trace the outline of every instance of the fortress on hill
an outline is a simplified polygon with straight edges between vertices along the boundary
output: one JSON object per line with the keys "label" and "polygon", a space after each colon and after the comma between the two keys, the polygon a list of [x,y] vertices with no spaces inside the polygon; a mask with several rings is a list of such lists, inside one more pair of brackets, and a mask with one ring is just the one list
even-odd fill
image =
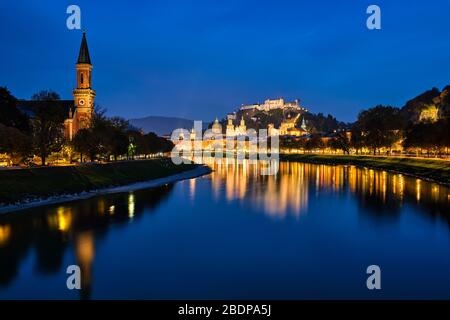
{"label": "fortress on hill", "polygon": [[297,99],[291,102],[287,102],[282,98],[278,98],[280,99],[269,99],[265,100],[263,104],[256,103],[258,104],[242,105],[239,110],[252,110],[269,111],[279,109],[295,109],[295,110],[307,112],[308,111],[307,109],[300,106],[300,101]]}

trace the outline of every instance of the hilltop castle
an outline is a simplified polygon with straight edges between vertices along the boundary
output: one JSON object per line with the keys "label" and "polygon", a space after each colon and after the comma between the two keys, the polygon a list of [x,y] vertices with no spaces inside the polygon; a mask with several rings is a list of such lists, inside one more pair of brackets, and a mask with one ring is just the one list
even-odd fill
{"label": "hilltop castle", "polygon": [[[274,123],[269,123],[267,127],[269,137],[270,136],[279,135],[297,137],[308,135],[310,133],[306,124],[305,118],[303,116],[300,128],[297,128],[296,125],[299,120],[302,113],[298,113],[292,117],[289,113],[286,118],[281,123],[279,128],[275,128]],[[225,131],[217,117],[211,126],[211,131],[215,136],[228,137],[235,137],[247,135],[247,126],[244,117],[241,117],[238,125],[234,125],[233,121],[237,120],[235,114],[227,114],[227,123],[225,129]],[[196,132],[193,127],[190,132],[190,140],[196,140]]]}
{"label": "hilltop castle", "polygon": [[[236,112],[228,115],[228,122],[226,131],[228,136],[241,135],[245,135],[246,127],[244,116],[248,119],[252,119],[253,121],[257,121],[259,111],[270,113],[271,111],[280,110],[284,113],[279,128],[275,128],[274,123],[268,123],[267,129],[270,136],[276,135],[289,136],[303,136],[309,133],[304,116],[302,118],[301,127],[297,129],[296,125],[302,115],[308,112],[308,110],[300,105],[300,100],[297,99],[290,102],[286,101],[282,98],[277,99],[267,99],[261,104],[242,105],[237,113],[241,115],[241,120],[239,125],[235,127],[233,125],[233,120],[236,120]],[[290,117],[293,112],[294,116]]]}
{"label": "hilltop castle", "polygon": [[90,57],[85,33],[83,33],[80,49],[76,66],[76,73],[77,87],[73,91],[73,96],[74,98],[73,105],[69,110],[68,118],[64,121],[65,135],[66,139],[72,140],[73,138],[80,129],[89,128],[94,110],[94,101],[96,93],[92,88],[92,65]]}
{"label": "hilltop castle", "polygon": [[293,109],[306,112],[308,111],[307,109],[300,106],[300,101],[297,99],[291,102],[287,102],[282,98],[278,99],[269,99],[265,100],[263,104],[258,104],[242,105],[239,110],[254,110],[267,111],[279,109]]}

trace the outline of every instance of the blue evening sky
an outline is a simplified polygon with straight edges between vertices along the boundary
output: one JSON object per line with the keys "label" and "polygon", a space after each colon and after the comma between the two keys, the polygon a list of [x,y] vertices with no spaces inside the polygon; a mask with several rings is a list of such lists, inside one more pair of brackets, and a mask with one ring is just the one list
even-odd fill
{"label": "blue evening sky", "polygon": [[[450,1],[299,1],[211,1],[69,1],[1,0],[0,8],[0,86],[7,86],[17,98],[28,98],[39,89],[52,89],[68,100],[76,80],[74,70],[82,32],[67,30],[66,25],[66,7],[71,4],[80,5],[82,15],[82,28],[86,29],[91,58],[94,66],[93,85],[97,92],[97,103],[108,109],[109,114],[131,118],[152,115],[174,116],[208,120],[222,116],[243,104],[261,101],[269,97],[299,98],[304,106],[315,112],[331,113],[341,120],[353,121],[360,110],[379,104],[403,105],[406,100],[434,86],[440,89],[450,83]],[[371,4],[380,5],[382,12],[382,30],[369,31],[366,27],[366,7]]]}

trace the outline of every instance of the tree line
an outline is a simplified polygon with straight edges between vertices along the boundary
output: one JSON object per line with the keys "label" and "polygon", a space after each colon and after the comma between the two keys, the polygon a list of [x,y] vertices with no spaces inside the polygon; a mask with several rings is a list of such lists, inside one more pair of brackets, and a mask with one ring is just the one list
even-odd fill
{"label": "tree line", "polygon": [[333,150],[340,150],[344,153],[348,154],[352,151],[357,154],[361,154],[363,150],[370,151],[371,154],[380,154],[382,149],[386,155],[392,154],[392,150],[395,145],[400,146],[405,150],[424,151],[428,154],[440,155],[447,152],[450,145],[450,133],[449,116],[447,112],[442,112],[437,121],[428,120],[422,121],[410,121],[401,109],[390,106],[379,105],[359,113],[357,121],[352,124],[348,130],[338,130],[332,134],[325,135],[318,133],[312,134],[304,138],[281,138],[279,147],[287,149],[301,149],[308,151],[327,148]]}
{"label": "tree line", "polygon": [[32,115],[27,115],[18,108],[18,100],[4,87],[0,87],[0,154],[7,154],[14,164],[31,164],[35,154],[40,158],[41,165],[46,165],[49,156],[53,153],[65,154],[70,162],[76,160],[80,162],[102,160],[134,159],[136,155],[149,155],[169,151],[174,147],[171,142],[152,133],[145,134],[138,129],[131,126],[127,120],[119,117],[107,117],[104,109],[97,107],[93,114],[89,128],[78,131],[72,141],[64,140],[64,121],[67,117],[66,110],[56,103],[60,98],[57,93],[50,91],[40,91],[32,96],[32,100],[40,101],[38,108],[33,108]]}

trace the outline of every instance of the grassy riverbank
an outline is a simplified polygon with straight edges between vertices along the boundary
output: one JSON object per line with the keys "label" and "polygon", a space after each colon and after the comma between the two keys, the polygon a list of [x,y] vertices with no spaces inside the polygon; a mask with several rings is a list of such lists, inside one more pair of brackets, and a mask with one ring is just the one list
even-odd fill
{"label": "grassy riverbank", "polygon": [[29,199],[47,198],[53,196],[65,194],[74,194],[87,191],[123,185],[160,178],[175,174],[195,168],[197,165],[174,165],[170,159],[154,159],[150,160],[129,161],[103,164],[90,164],[75,166],[34,168],[27,169],[7,170],[0,170],[0,204],[9,204]]}
{"label": "grassy riverbank", "polygon": [[449,185],[450,183],[450,161],[415,158],[391,157],[358,156],[354,155],[331,155],[309,154],[297,154],[295,155],[284,155],[280,156],[281,160],[297,161],[302,162],[338,165],[352,165],[384,170],[397,172]]}

